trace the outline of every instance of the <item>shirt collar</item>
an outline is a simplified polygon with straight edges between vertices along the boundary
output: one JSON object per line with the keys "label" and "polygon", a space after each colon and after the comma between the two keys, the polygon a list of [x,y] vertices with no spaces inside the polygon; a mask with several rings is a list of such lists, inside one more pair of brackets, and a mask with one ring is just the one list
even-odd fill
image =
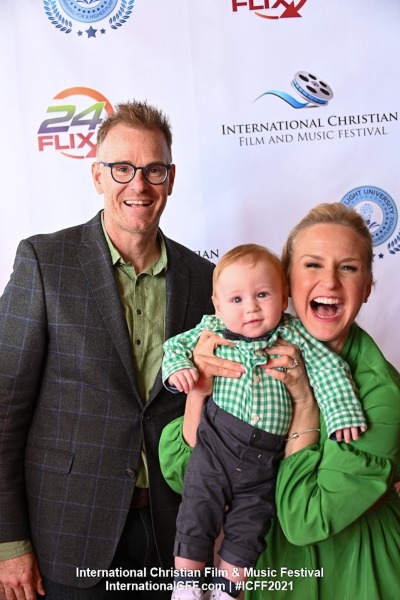
{"label": "shirt collar", "polygon": [[[167,270],[167,254],[165,241],[160,229],[158,231],[157,238],[160,244],[161,252],[159,259],[145,270],[144,273],[154,276],[159,274],[165,270]],[[104,222],[104,210],[101,213],[101,222],[104,234],[111,256],[113,266],[128,264],[124,260],[117,249],[112,242],[106,230]]]}

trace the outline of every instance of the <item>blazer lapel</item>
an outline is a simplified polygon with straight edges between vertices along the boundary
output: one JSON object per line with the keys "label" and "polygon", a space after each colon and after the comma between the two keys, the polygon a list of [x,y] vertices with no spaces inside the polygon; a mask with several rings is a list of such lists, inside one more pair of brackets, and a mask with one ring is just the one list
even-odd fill
{"label": "blazer lapel", "polygon": [[[165,339],[168,339],[184,331],[185,325],[186,314],[189,298],[189,273],[186,265],[182,260],[179,250],[173,245],[169,239],[164,236],[167,249],[168,260],[166,290],[166,310]],[[160,369],[158,374],[150,396],[149,402],[160,392],[163,387]]]}
{"label": "blazer lapel", "polygon": [[131,343],[127,326],[114,277],[113,269],[110,252],[103,232],[99,213],[95,218],[84,226],[82,238],[82,248],[79,254],[79,259],[92,291],[95,300],[118,353],[135,390],[137,399],[142,406],[142,403],[138,394],[137,386],[132,355]]}

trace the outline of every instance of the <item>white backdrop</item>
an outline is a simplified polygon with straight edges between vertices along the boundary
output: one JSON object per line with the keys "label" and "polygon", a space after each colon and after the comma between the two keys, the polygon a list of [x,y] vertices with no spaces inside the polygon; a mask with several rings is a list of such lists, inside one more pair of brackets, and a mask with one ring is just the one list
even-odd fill
{"label": "white backdrop", "polygon": [[360,323],[371,333],[391,361],[400,369],[399,326],[400,299],[399,290],[400,244],[399,123],[400,0],[210,0],[2,0],[0,8],[1,35],[0,40],[2,134],[0,148],[2,200],[0,206],[0,292],[9,279],[18,240],[34,233],[52,231],[88,220],[101,208],[102,198],[95,193],[90,174],[97,123],[119,100],[144,99],[163,108],[172,120],[174,137],[173,152],[177,170],[176,185],[161,224],[166,234],[215,261],[231,246],[251,240],[267,245],[279,253],[290,228],[317,202],[344,201],[363,213],[375,238],[375,291],[360,315]]}

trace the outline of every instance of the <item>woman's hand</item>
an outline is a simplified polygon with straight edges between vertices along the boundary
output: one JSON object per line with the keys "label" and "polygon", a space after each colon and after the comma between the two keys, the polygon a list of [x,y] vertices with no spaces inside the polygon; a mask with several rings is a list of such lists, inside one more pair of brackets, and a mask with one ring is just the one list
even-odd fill
{"label": "woman's hand", "polygon": [[215,333],[204,330],[201,334],[193,352],[193,361],[200,374],[200,380],[204,378],[212,380],[214,376],[238,378],[246,371],[241,364],[215,356],[214,351],[219,345],[234,346],[232,342],[227,340]]}
{"label": "woman's hand", "polygon": [[220,345],[224,345],[233,346],[234,344],[218,335],[205,330],[201,334],[193,353],[193,361],[198,371],[199,375],[198,379],[193,388],[188,395],[186,401],[183,425],[183,437],[186,443],[193,447],[196,441],[197,429],[200,421],[202,409],[208,398],[212,393],[214,376],[239,378],[245,370],[243,366],[235,362],[220,358],[214,355],[214,350]]}
{"label": "woman's hand", "polygon": [[[319,408],[314,398],[313,392],[309,382],[306,370],[298,347],[278,338],[277,345],[264,351],[271,356],[264,368],[267,374],[285,383],[291,398],[293,410],[292,421],[288,432],[285,453],[286,458],[292,454],[310,445],[319,442]],[[278,368],[283,370],[276,370]]]}
{"label": "woman's hand", "polygon": [[268,362],[262,367],[268,375],[284,383],[288,390],[293,404],[306,401],[313,400],[313,393],[308,378],[304,363],[302,359],[300,351],[298,347],[279,338],[276,345],[270,348],[265,349],[265,352],[268,356]]}

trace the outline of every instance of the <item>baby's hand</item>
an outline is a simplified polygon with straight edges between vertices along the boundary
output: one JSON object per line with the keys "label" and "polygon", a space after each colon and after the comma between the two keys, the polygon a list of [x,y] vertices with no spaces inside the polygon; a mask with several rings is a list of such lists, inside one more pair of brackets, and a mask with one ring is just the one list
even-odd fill
{"label": "baby's hand", "polygon": [[198,379],[199,375],[197,370],[193,368],[188,369],[187,368],[181,369],[172,374],[168,379],[168,384],[177,388],[179,392],[183,392],[187,394],[193,389]]}
{"label": "baby's hand", "polygon": [[351,440],[356,441],[359,436],[359,432],[363,433],[367,430],[365,426],[361,426],[357,427],[346,428],[340,429],[335,432],[337,442],[345,441],[348,444]]}

